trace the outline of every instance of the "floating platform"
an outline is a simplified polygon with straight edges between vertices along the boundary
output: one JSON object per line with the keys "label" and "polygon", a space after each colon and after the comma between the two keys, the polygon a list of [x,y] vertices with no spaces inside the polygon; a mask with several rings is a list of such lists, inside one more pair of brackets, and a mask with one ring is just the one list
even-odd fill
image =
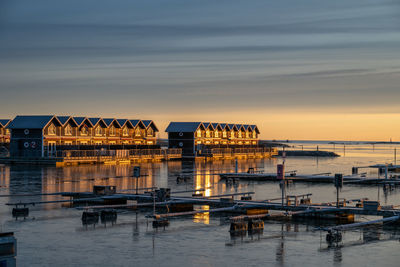
{"label": "floating platform", "polygon": [[[282,181],[277,178],[277,174],[273,173],[219,173],[221,179],[236,179],[254,181]],[[375,185],[380,184],[400,184],[400,178],[383,179],[385,178],[369,178],[358,176],[343,176],[344,183],[351,184]],[[285,181],[300,182],[328,183],[333,183],[335,177],[328,175],[296,175],[292,174],[285,177]]]}

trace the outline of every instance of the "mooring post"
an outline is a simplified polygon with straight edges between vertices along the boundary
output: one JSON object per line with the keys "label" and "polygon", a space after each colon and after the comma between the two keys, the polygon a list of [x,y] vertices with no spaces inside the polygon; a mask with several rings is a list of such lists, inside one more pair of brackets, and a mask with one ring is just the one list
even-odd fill
{"label": "mooring post", "polygon": [[334,183],[336,188],[337,194],[337,198],[336,207],[339,208],[339,189],[342,188],[343,184],[343,175],[341,174],[335,174]]}
{"label": "mooring post", "polygon": [[389,179],[388,178],[388,165],[386,162],[385,167],[385,180]]}
{"label": "mooring post", "polygon": [[285,173],[284,168],[284,164],[278,164],[277,167],[277,179],[280,180],[282,199],[282,207],[284,206],[285,190],[285,179],[284,175]]}
{"label": "mooring post", "polygon": [[135,166],[134,169],[134,173],[133,177],[134,176],[136,180],[136,195],[138,195],[138,180],[140,176],[140,168],[139,166]]}
{"label": "mooring post", "polygon": [[235,173],[238,173],[238,159],[235,159]]}

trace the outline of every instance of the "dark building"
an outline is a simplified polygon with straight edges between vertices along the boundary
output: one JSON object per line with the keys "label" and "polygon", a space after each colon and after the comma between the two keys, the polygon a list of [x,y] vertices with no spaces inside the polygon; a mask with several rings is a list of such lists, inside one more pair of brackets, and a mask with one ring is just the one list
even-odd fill
{"label": "dark building", "polygon": [[20,157],[35,158],[44,156],[44,137],[46,134],[51,133],[55,135],[57,134],[57,128],[53,129],[52,125],[60,127],[63,124],[54,116],[18,116],[10,123],[8,127],[11,131],[10,152],[10,157]]}

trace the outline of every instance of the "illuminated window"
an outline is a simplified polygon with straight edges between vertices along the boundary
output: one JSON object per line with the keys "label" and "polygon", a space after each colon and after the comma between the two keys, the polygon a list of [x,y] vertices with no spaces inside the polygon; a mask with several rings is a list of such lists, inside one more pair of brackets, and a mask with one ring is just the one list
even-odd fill
{"label": "illuminated window", "polygon": [[137,127],[135,131],[135,136],[141,136],[141,132],[139,127]]}
{"label": "illuminated window", "polygon": [[198,144],[199,144],[203,143],[200,141],[195,142]]}
{"label": "illuminated window", "polygon": [[88,135],[88,130],[86,126],[82,126],[81,131],[80,129],[81,135],[85,136]]}
{"label": "illuminated window", "polygon": [[123,129],[123,136],[128,136],[129,135],[129,131],[128,127],[125,126]]}
{"label": "illuminated window", "polygon": [[197,132],[197,137],[202,137],[201,129],[198,129]]}
{"label": "illuminated window", "polygon": [[10,130],[9,129],[5,129],[5,131],[6,135],[10,135]]}
{"label": "illuminated window", "polygon": [[109,132],[110,136],[115,136],[116,132],[116,128],[112,125],[110,128]]}
{"label": "illuminated window", "polygon": [[65,140],[64,145],[72,145],[72,141],[66,141]]}
{"label": "illuminated window", "polygon": [[210,137],[210,132],[207,128],[206,133],[206,137]]}
{"label": "illuminated window", "polygon": [[227,133],[224,129],[222,136],[223,134],[223,138],[227,138]]}
{"label": "illuminated window", "polygon": [[72,127],[69,123],[65,128],[64,130],[64,134],[67,135],[72,135]]}
{"label": "illuminated window", "polygon": [[150,127],[147,131],[147,136],[153,136],[154,132],[152,128]]}
{"label": "illuminated window", "polygon": [[215,134],[214,134],[217,139],[219,136],[219,134],[218,130],[215,130]]}
{"label": "illuminated window", "polygon": [[102,141],[95,141],[95,145],[102,145]]}
{"label": "illuminated window", "polygon": [[153,141],[147,141],[148,146],[149,145],[153,145]]}
{"label": "illuminated window", "polygon": [[240,130],[238,133],[238,138],[242,138],[242,132]]}
{"label": "illuminated window", "polygon": [[235,132],[233,131],[231,131],[231,138],[235,138]]}
{"label": "illuminated window", "polygon": [[250,134],[247,130],[246,134],[246,138],[249,138],[250,136]]}
{"label": "illuminated window", "polygon": [[48,129],[48,134],[51,135],[56,135],[56,128],[54,124],[51,124]]}
{"label": "illuminated window", "polygon": [[254,131],[252,135],[253,135],[253,138],[257,138],[257,133]]}
{"label": "illuminated window", "polygon": [[102,129],[99,125],[97,128],[96,126],[95,133],[96,136],[101,136],[103,131],[102,130]]}

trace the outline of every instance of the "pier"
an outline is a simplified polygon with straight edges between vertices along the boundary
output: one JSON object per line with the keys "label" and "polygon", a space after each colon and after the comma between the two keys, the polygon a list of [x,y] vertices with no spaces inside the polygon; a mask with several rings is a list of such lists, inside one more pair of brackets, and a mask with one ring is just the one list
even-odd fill
{"label": "pier", "polygon": [[[312,193],[297,195],[288,195],[283,199],[252,200],[251,196],[255,192],[242,192],[203,196],[199,195],[193,196],[176,196],[183,193],[198,192],[205,189],[172,192],[167,188],[150,188],[149,192],[147,188],[139,188],[144,193],[132,193],[117,192],[115,186],[95,186],[92,192],[61,192],[38,194],[21,194],[20,197],[38,195],[53,195],[68,198],[58,200],[42,201],[12,202],[5,205],[14,206],[13,217],[29,217],[29,205],[41,205],[61,203],[71,203],[70,207],[83,210],[82,220],[84,224],[96,223],[101,216],[104,220],[109,217],[116,221],[119,210],[133,210],[137,212],[145,212],[147,218],[153,220],[153,227],[165,227],[169,225],[168,218],[176,218],[205,213],[214,214],[230,215],[231,227],[231,234],[245,230],[262,230],[264,226],[263,220],[334,220],[339,225],[328,227],[317,227],[317,229],[327,232],[327,242],[339,242],[341,238],[341,232],[374,224],[385,223],[396,223],[400,221],[400,209],[393,206],[381,206],[378,201],[370,201],[364,198],[347,200],[339,200],[339,202],[315,203],[311,201]],[[355,222],[355,215],[382,217],[377,219],[365,222]]]}
{"label": "pier", "polygon": [[159,161],[176,160],[182,158],[181,149],[130,149],[132,150],[124,149],[119,150],[71,150],[57,151],[55,155],[50,157],[38,158],[14,157],[0,158],[0,163],[15,164],[31,164],[63,166],[85,164],[128,164],[152,161]]}

